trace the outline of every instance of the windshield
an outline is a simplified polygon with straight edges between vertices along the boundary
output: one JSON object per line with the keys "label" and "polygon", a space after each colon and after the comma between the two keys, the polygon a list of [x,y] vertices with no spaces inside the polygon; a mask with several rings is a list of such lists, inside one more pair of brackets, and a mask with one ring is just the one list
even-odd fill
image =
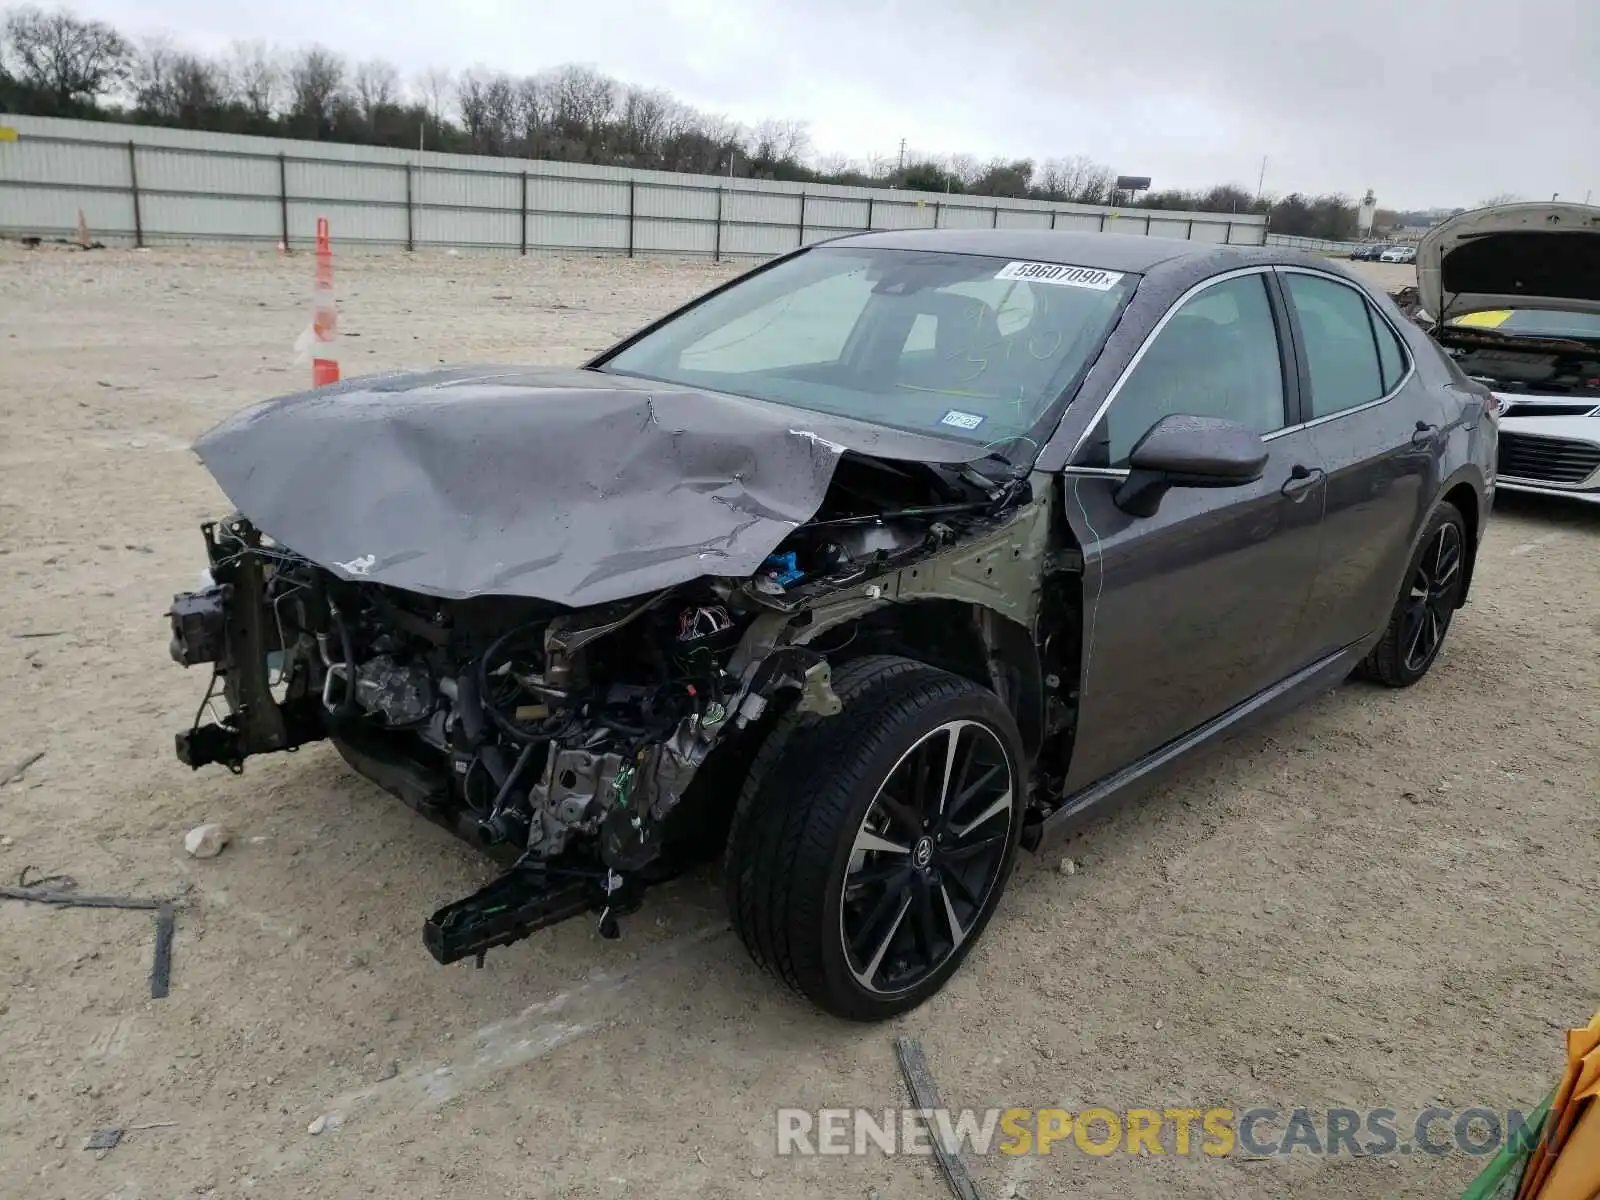
{"label": "windshield", "polygon": [[1449,324],[1463,327],[1493,330],[1500,333],[1529,337],[1600,339],[1600,314],[1573,313],[1538,309],[1517,309],[1513,310],[1488,310],[1471,313],[1452,319]]}
{"label": "windshield", "polygon": [[1137,283],[1138,276],[1092,268],[966,255],[838,246],[817,248],[778,264],[693,307],[598,365],[604,371],[721,391],[911,430],[994,444],[1025,434],[1089,364]]}

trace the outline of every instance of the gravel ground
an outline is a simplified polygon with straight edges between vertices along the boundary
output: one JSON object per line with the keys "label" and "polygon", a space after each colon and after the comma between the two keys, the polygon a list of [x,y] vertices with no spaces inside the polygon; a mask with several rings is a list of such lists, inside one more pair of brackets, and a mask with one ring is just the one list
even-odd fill
{"label": "gravel ground", "polygon": [[[196,522],[223,511],[223,498],[185,446],[239,406],[306,382],[291,345],[308,320],[311,260],[232,250],[0,251],[0,770],[42,750],[20,781],[0,787],[0,876],[68,872],[87,893],[181,894],[171,998],[148,1000],[149,914],[0,904],[0,1193],[7,1197],[703,1197],[943,1197],[928,1159],[775,1157],[775,1108],[903,1104],[890,1042],[896,1031],[921,1035],[948,1103],[987,1105],[1519,1107],[1536,1102],[1557,1076],[1561,1029],[1587,1017],[1599,997],[1600,844],[1595,817],[1600,692],[1600,514],[1504,499],[1484,545],[1475,594],[1429,679],[1405,694],[1350,685],[1209,755],[1162,792],[1102,820],[1069,848],[1077,870],[1026,860],[983,944],[944,994],[892,1027],[851,1028],[821,1017],[756,972],[728,931],[710,872],[657,892],[611,943],[577,920],[489,958],[484,970],[436,967],[419,942],[424,915],[491,877],[488,864],[345,769],[326,746],[251,763],[242,779],[176,764],[171,736],[189,722],[205,680],[170,663],[162,611],[204,565]],[[655,261],[341,256],[344,373],[463,360],[568,363],[729,274],[729,268]],[[1481,1165],[1476,1159],[1090,1157],[1072,1150],[1045,1158],[985,1159],[974,1170],[989,1196],[1433,1196],[1456,1194]],[[235,840],[217,860],[188,859],[182,833],[205,820],[225,821]],[[79,1148],[92,1129],[154,1123],[103,1156]],[[307,1133],[328,1112],[343,1126]]]}

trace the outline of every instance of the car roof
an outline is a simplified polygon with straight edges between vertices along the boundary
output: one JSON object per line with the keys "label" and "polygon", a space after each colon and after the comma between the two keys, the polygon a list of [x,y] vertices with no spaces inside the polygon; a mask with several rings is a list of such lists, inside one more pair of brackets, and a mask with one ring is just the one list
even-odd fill
{"label": "car roof", "polygon": [[1186,261],[1196,263],[1209,258],[1237,263],[1240,257],[1259,257],[1264,261],[1285,261],[1282,257],[1252,247],[1175,239],[1155,236],[1057,230],[922,229],[885,231],[850,235],[830,241],[829,245],[847,245],[873,248],[982,255],[1019,260],[1051,262],[1144,274],[1159,265]]}

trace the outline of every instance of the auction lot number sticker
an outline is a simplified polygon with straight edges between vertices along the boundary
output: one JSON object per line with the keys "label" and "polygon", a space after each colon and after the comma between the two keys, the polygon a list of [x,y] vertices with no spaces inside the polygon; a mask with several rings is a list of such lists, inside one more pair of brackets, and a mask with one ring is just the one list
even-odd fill
{"label": "auction lot number sticker", "polygon": [[1035,282],[1108,291],[1122,279],[1122,273],[1093,268],[1041,262],[1014,261],[1006,264],[996,275],[995,279]]}

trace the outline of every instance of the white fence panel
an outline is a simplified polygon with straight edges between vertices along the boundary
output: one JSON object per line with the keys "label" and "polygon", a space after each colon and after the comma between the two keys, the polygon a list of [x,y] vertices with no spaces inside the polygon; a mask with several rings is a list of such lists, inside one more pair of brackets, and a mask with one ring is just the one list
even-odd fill
{"label": "white fence panel", "polygon": [[275,244],[281,236],[281,209],[276,199],[236,200],[202,196],[159,194],[141,196],[141,213],[144,237],[151,241],[208,241],[239,239]]}
{"label": "white fence panel", "polygon": [[0,142],[0,235],[71,236],[81,207],[92,236],[107,241],[287,241],[296,248],[313,244],[316,219],[328,217],[335,240],[373,247],[449,247],[517,253],[538,250],[766,257],[857,231],[928,228],[1104,231],[1259,246],[1266,237],[1263,217],[1105,209],[1087,205],[723,177],[289,140],[50,118],[0,116],[19,138]]}
{"label": "white fence panel", "polygon": [[78,214],[81,209],[91,239],[109,243],[135,240],[135,222],[131,194],[106,191],[88,191],[66,188],[36,186],[25,189],[0,189],[0,233],[51,238],[76,236]]}

